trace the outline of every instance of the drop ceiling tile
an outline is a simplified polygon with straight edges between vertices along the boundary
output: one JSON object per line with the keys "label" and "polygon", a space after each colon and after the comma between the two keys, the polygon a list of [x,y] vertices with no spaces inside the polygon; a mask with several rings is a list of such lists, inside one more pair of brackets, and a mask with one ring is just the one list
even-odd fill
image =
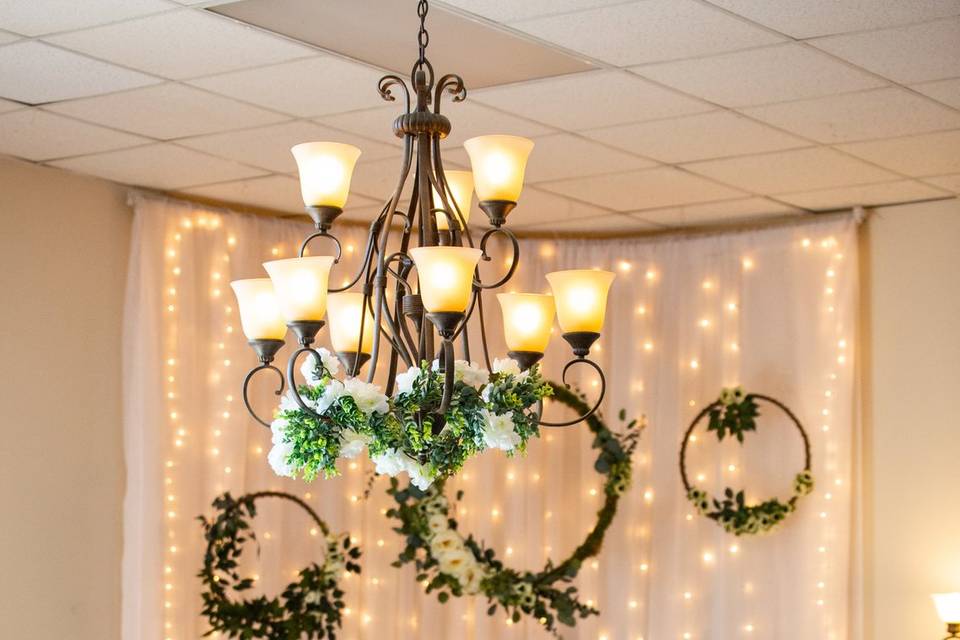
{"label": "drop ceiling tile", "polygon": [[0,27],[27,36],[37,36],[54,32],[81,29],[170,10],[173,6],[160,0],[83,0],[79,2],[64,2],[60,0],[0,0]]}
{"label": "drop ceiling tile", "polygon": [[451,121],[452,131],[441,144],[445,147],[460,145],[466,140],[472,137],[491,134],[502,134],[532,137],[556,132],[550,127],[519,116],[524,114],[511,114],[482,104],[468,96],[466,101],[447,106],[442,111]]}
{"label": "drop ceiling tile", "polygon": [[543,189],[622,212],[700,202],[732,199],[745,195],[740,191],[671,167],[650,169],[539,184]]}
{"label": "drop ceiling tile", "polygon": [[20,38],[15,34],[0,30],[0,45],[7,44],[15,41]]}
{"label": "drop ceiling tile", "polygon": [[181,79],[274,63],[312,55],[315,50],[206,12],[181,10],[46,38],[55,44],[100,58],[173,79]]}
{"label": "drop ceiling tile", "polygon": [[940,102],[951,106],[960,110],[960,78],[955,78],[946,80],[920,84],[912,85],[911,88]]}
{"label": "drop ceiling tile", "polygon": [[94,153],[148,143],[148,139],[107,129],[36,109],[21,109],[0,116],[0,152],[34,161],[39,161]]}
{"label": "drop ceiling tile", "polygon": [[324,125],[352,133],[386,144],[402,146],[402,140],[393,134],[392,125],[395,119],[403,112],[403,108],[398,102],[389,106],[358,110],[345,113],[325,115],[315,119],[319,124]]}
{"label": "drop ceiling tile", "polygon": [[[523,189],[517,207],[509,214],[508,227],[525,227],[538,224],[600,216],[612,213],[608,210],[594,205],[576,201],[554,193],[549,192],[539,188],[527,186]],[[484,221],[486,217],[482,213],[476,219]]]}
{"label": "drop ceiling tile", "polygon": [[831,143],[891,137],[960,127],[960,112],[903,89],[892,87],[881,89],[744,109],[743,113],[778,127],[824,143]]}
{"label": "drop ceiling tile", "polygon": [[710,105],[657,86],[632,74],[618,71],[595,71],[477,91],[474,96],[477,101],[562,129],[573,131],[708,111],[714,109]]}
{"label": "drop ceiling tile", "polygon": [[917,177],[955,173],[960,171],[960,131],[949,131],[883,140],[846,144],[837,146],[843,151],[906,175]]}
{"label": "drop ceiling tile", "polygon": [[809,148],[733,158],[697,162],[684,165],[689,170],[752,192],[763,194],[782,193],[892,180],[898,176],[828,148]]}
{"label": "drop ceiling tile", "polygon": [[134,148],[51,162],[52,165],[79,172],[98,176],[126,184],[139,185],[163,189],[182,189],[198,185],[242,179],[262,175],[262,171],[171,144],[152,144]]}
{"label": "drop ceiling tile", "polygon": [[870,206],[902,203],[943,197],[947,194],[943,191],[916,181],[904,180],[894,182],[838,188],[791,194],[778,194],[776,198],[803,208],[816,211],[825,211],[852,207],[857,205]]}
{"label": "drop ceiling tile", "polygon": [[882,86],[885,82],[869,74],[833,59],[822,53],[799,44],[787,44],[731,53],[705,58],[636,67],[632,69],[635,73],[680,90],[726,106],[745,106],[815,97]]}
{"label": "drop ceiling tile", "polygon": [[952,18],[917,25],[814,39],[809,42],[815,46],[869,70],[903,84],[915,83],[955,77],[960,69],[960,19]]}
{"label": "drop ceiling tile", "polygon": [[272,175],[264,177],[215,184],[185,189],[184,193],[234,204],[249,205],[293,213],[303,213],[303,201],[301,197],[298,181],[290,176],[280,175]]}
{"label": "drop ceiling tile", "polygon": [[727,111],[715,111],[686,117],[623,125],[582,132],[586,136],[617,147],[667,163],[674,163],[705,159],[758,153],[807,146],[811,145],[804,140]]}
{"label": "drop ceiling tile", "polygon": [[733,224],[786,216],[804,214],[801,210],[764,198],[755,197],[714,203],[697,204],[648,210],[632,214],[639,219],[668,227],[678,227],[715,224]]}
{"label": "drop ceiling tile", "polygon": [[310,58],[269,66],[223,74],[190,81],[190,84],[251,103],[300,117],[311,117],[362,109],[380,104],[381,100],[377,90],[377,82],[383,74],[369,67],[330,56],[315,56]]}
{"label": "drop ceiling tile", "polygon": [[770,44],[783,41],[782,37],[729,14],[693,0],[643,0],[515,23],[511,26],[547,41],[618,66],[623,66],[706,55]]}
{"label": "drop ceiling tile", "polygon": [[12,111],[19,109],[26,108],[23,104],[16,102],[0,99],[0,113],[4,113]]}
{"label": "drop ceiling tile", "polygon": [[954,193],[960,194],[960,173],[956,174],[923,178],[924,182]]}
{"label": "drop ceiling tile", "polygon": [[[351,193],[357,193],[384,203],[396,187],[400,176],[401,162],[400,158],[388,158],[388,159],[366,162],[357,162],[351,182]],[[413,180],[413,171],[411,170],[407,177],[404,196],[407,197],[409,193],[409,186]]]}
{"label": "drop ceiling tile", "polygon": [[656,163],[570,134],[562,133],[554,135],[534,138],[535,145],[528,161],[525,173],[525,182],[531,183],[602,174],[611,172],[654,167]]}
{"label": "drop ceiling tile", "polygon": [[83,97],[158,83],[159,79],[57,48],[38,41],[23,41],[0,47],[0,96],[25,103],[36,104]]}
{"label": "drop ceiling tile", "polygon": [[799,39],[838,33],[896,26],[960,14],[960,7],[955,0],[860,0],[841,2],[834,0],[781,0],[775,3],[768,0],[708,0],[712,4],[722,7],[743,17]]}
{"label": "drop ceiling tile", "polygon": [[631,234],[639,232],[661,230],[663,226],[624,214],[614,213],[580,218],[556,220],[546,223],[522,227],[516,227],[517,230],[529,233],[570,233],[581,232],[585,234],[614,234],[618,233]]}
{"label": "drop ceiling tile", "polygon": [[443,4],[449,5],[496,22],[505,23],[529,19],[541,16],[572,12],[600,6],[615,4],[623,0],[525,0],[521,2],[514,0],[444,0]]}
{"label": "drop ceiling tile", "polygon": [[398,158],[400,154],[397,148],[362,139],[350,134],[340,132],[309,122],[294,121],[274,125],[178,140],[178,144],[219,156],[280,173],[296,173],[297,167],[290,150],[293,145],[313,141],[329,141],[350,144],[361,148],[361,158],[368,160],[380,159],[389,157]]}
{"label": "drop ceiling tile", "polygon": [[160,139],[170,139],[254,126],[285,120],[289,117],[191,87],[175,83],[166,83],[140,89],[49,105],[46,109],[81,119]]}

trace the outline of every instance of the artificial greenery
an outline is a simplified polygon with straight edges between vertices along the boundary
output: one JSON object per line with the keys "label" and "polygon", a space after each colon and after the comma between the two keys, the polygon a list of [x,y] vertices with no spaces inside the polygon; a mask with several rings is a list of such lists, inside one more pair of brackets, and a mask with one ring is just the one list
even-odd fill
{"label": "artificial greenery", "polygon": [[[200,517],[207,542],[203,567],[199,574],[204,587],[202,615],[206,617],[211,627],[204,636],[221,633],[231,638],[251,639],[290,640],[328,638],[334,640],[342,623],[343,593],[336,580],[345,572],[359,573],[360,548],[352,545],[348,535],[332,536],[327,526],[308,505],[295,496],[279,492],[263,492],[248,494],[235,498],[228,492],[214,499],[213,506],[217,513],[215,518]],[[327,547],[323,564],[312,563],[299,572],[298,580],[287,585],[279,597],[269,598],[265,596],[243,599],[231,599],[231,592],[242,593],[254,587],[254,579],[240,576],[239,562],[245,542],[257,542],[248,520],[256,516],[256,500],[267,497],[281,498],[295,503],[308,512],[325,536]]]}
{"label": "artificial greenery", "polygon": [[[711,404],[694,421],[686,433],[681,451],[681,474],[687,493],[687,497],[699,513],[717,522],[724,530],[737,536],[768,532],[781,523],[788,515],[796,510],[799,499],[813,491],[814,481],[810,468],[809,444],[803,427],[792,413],[778,401],[768,397],[745,393],[741,387],[730,389],[723,389],[718,400]],[[687,479],[685,467],[685,457],[686,447],[694,428],[705,413],[709,415],[708,431],[716,432],[719,442],[728,434],[743,444],[745,432],[756,431],[756,419],[759,415],[757,398],[769,400],[784,409],[802,435],[806,446],[806,467],[794,477],[793,494],[785,503],[775,497],[756,504],[747,504],[743,491],[725,487],[721,499],[713,497],[704,490],[690,485]]]}
{"label": "artificial greenery", "polygon": [[[577,619],[599,614],[599,610],[580,602],[577,588],[571,584],[585,561],[599,553],[606,532],[614,518],[620,497],[630,486],[632,468],[630,460],[646,422],[631,420],[620,433],[609,430],[598,413],[585,421],[594,436],[592,447],[598,451],[595,469],[604,476],[604,504],[598,512],[596,524],[584,540],[568,558],[556,564],[549,560],[541,572],[522,571],[506,566],[491,548],[486,547],[472,535],[461,535],[441,480],[425,491],[411,485],[401,489],[398,481],[392,478],[388,492],[397,503],[386,515],[397,520],[395,531],[405,537],[406,545],[393,564],[398,567],[411,563],[416,567],[418,580],[428,593],[436,593],[440,602],[466,595],[484,595],[489,602],[488,613],[493,616],[500,607],[514,623],[526,616],[532,617],[556,636],[560,625],[574,626]],[[556,400],[583,415],[589,408],[583,397],[561,385],[549,383]],[[519,411],[526,399],[518,395],[513,401]],[[457,493],[456,500],[462,499],[463,491]],[[620,419],[625,422],[625,412],[620,412]]]}

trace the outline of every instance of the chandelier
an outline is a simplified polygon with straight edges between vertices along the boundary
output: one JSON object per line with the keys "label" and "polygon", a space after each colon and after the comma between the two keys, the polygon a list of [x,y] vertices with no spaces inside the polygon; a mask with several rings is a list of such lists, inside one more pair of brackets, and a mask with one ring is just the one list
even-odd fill
{"label": "chandelier", "polygon": [[[431,362],[441,381],[442,397],[428,415],[416,414],[417,422],[427,423],[435,436],[444,428],[443,415],[458,401],[455,371],[458,358],[470,363],[469,330],[479,330],[483,361],[491,369],[484,313],[483,293],[503,287],[511,280],[520,262],[520,244],[505,224],[520,198],[526,161],[535,144],[529,139],[505,135],[483,135],[463,142],[473,171],[446,171],[441,158],[440,143],[451,131],[451,122],[439,111],[444,93],[461,103],[467,91],[459,75],[436,76],[425,54],[430,37],[425,27],[428,2],[419,1],[419,55],[410,74],[410,89],[399,75],[387,74],[377,83],[381,98],[393,102],[401,93],[405,110],[393,123],[393,133],[403,140],[403,155],[396,186],[370,227],[358,272],[342,288],[328,286],[330,271],[341,258],[341,243],[331,231],[347,200],[353,169],[361,151],[351,145],[329,142],[306,142],[291,148],[298,165],[303,200],[317,230],[304,239],[297,257],[263,263],[269,277],[234,281],[243,330],[259,361],[243,381],[243,398],[250,415],[263,426],[271,426],[252,409],[248,396],[250,381],[259,371],[272,370],[280,376],[279,396],[287,386],[298,408],[319,418],[315,403],[304,398],[294,377],[299,357],[311,353],[319,364],[324,354],[313,347],[318,331],[329,321],[332,346],[349,379],[357,379],[366,365],[366,383],[372,383],[379,366],[387,365],[385,397],[394,396],[400,366],[415,368]],[[555,315],[573,355],[561,372],[565,384],[568,370],[576,364],[586,364],[599,374],[600,386],[596,402],[579,417],[562,423],[541,420],[542,402],[536,402],[534,425],[556,427],[575,425],[597,412],[607,386],[601,367],[587,357],[604,321],[607,293],[615,275],[605,270],[560,270],[546,275],[553,294],[498,292],[508,353],[520,372],[528,372],[543,356],[552,332]],[[505,273],[494,282],[482,281],[478,263],[491,260],[487,245],[499,234],[511,250]],[[476,240],[468,224],[474,190],[490,225]],[[289,327],[299,347],[289,356],[285,374],[272,365]],[[308,245],[317,239],[329,242],[334,255],[308,255]],[[413,178],[407,195],[408,176]]]}

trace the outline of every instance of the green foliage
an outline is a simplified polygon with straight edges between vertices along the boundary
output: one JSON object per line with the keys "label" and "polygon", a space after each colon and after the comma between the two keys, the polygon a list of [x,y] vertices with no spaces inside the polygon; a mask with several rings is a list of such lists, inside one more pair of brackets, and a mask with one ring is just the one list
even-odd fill
{"label": "green foliage", "polygon": [[708,431],[715,431],[720,442],[728,433],[742,443],[744,439],[744,432],[756,431],[756,419],[759,414],[758,406],[753,396],[743,394],[742,390],[738,387],[732,390],[725,389],[719,401],[715,403],[709,412],[709,422]]}

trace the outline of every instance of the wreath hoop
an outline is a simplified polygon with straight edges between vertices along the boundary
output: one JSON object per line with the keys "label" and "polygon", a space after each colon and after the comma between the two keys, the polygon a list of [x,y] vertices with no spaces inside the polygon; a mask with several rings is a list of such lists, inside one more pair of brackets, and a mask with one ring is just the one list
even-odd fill
{"label": "wreath hoop", "polygon": [[[198,576],[204,585],[202,612],[212,627],[203,635],[208,636],[218,632],[232,638],[286,638],[335,639],[342,622],[343,592],[338,585],[338,578],[345,572],[360,573],[360,566],[355,562],[361,555],[358,547],[352,545],[348,534],[332,535],[328,526],[306,502],[290,494],[273,491],[262,491],[234,498],[228,492],[216,498],[212,505],[219,513],[209,520],[200,515],[207,542],[203,566]],[[227,591],[243,592],[253,587],[254,579],[240,577],[238,569],[244,542],[258,541],[247,520],[256,516],[256,501],[262,498],[278,498],[292,502],[304,510],[318,527],[328,542],[323,565],[312,563],[299,571],[299,579],[287,585],[279,597],[233,600]]]}
{"label": "wreath hoop", "polygon": [[[719,398],[708,405],[697,414],[684,434],[679,455],[679,466],[682,482],[688,498],[699,513],[715,521],[729,533],[737,535],[765,533],[773,529],[795,510],[799,499],[813,492],[812,455],[809,437],[802,424],[790,408],[775,398],[762,394],[744,393],[741,387],[733,389],[723,389]],[[709,415],[711,423],[707,431],[717,431],[718,440],[722,441],[728,432],[740,442],[744,442],[744,432],[757,430],[755,418],[760,415],[756,400],[765,401],[777,407],[785,413],[801,436],[804,444],[804,468],[794,477],[794,493],[785,503],[776,498],[770,498],[758,504],[746,504],[744,492],[727,487],[723,493],[722,500],[713,498],[705,491],[691,484],[686,470],[686,454],[691,435],[702,420]]]}
{"label": "wreath hoop", "polygon": [[[632,471],[632,454],[646,425],[644,418],[627,423],[624,430],[618,433],[608,428],[598,412],[585,420],[594,437],[592,447],[600,452],[593,468],[607,478],[604,484],[605,501],[597,514],[597,522],[580,545],[564,560],[556,564],[548,560],[542,571],[536,573],[507,567],[497,558],[494,550],[486,547],[469,534],[465,537],[460,534],[441,481],[423,491],[412,485],[400,490],[398,480],[392,478],[387,492],[398,504],[387,512],[387,516],[400,521],[395,530],[406,538],[407,544],[392,566],[399,567],[412,562],[417,570],[417,581],[424,584],[427,593],[436,592],[439,602],[447,602],[451,596],[484,595],[490,604],[486,613],[493,615],[501,606],[515,624],[525,616],[533,617],[547,630],[558,636],[557,623],[574,627],[577,619],[599,614],[594,607],[580,602],[576,586],[569,584],[577,575],[583,563],[600,552],[604,537],[614,518],[620,498],[629,487]],[[583,414],[589,407],[582,396],[557,383],[550,383],[555,400]],[[620,411],[620,419],[625,422],[625,411]],[[457,501],[464,496],[460,490]]]}

